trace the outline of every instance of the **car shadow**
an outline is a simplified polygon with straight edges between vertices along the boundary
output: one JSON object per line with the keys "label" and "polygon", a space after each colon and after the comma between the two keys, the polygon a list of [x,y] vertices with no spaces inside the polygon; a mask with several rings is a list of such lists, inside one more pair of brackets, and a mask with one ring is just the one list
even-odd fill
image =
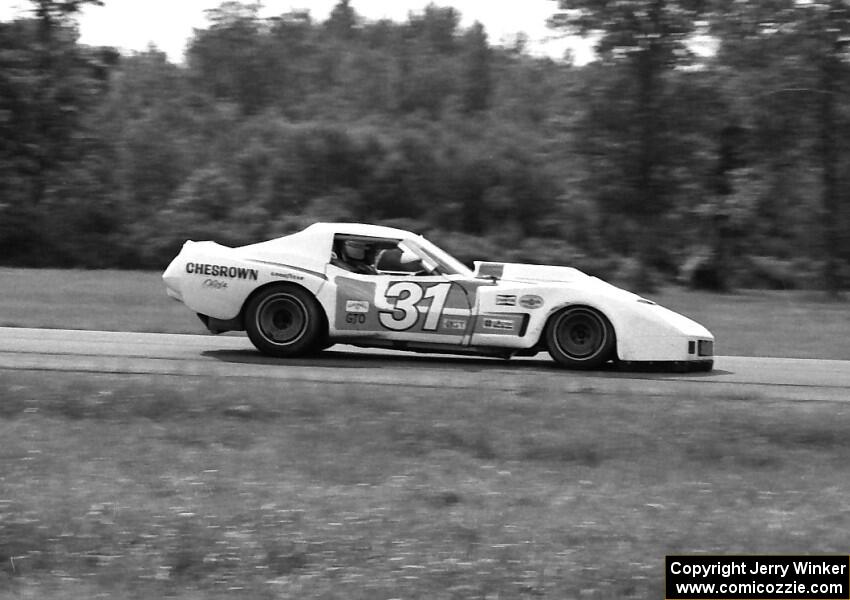
{"label": "car shadow", "polygon": [[277,358],[266,356],[255,350],[246,349],[242,350],[210,350],[202,352],[203,356],[230,363],[281,366],[313,366],[327,368],[397,368],[406,366],[443,367],[461,368],[481,370],[490,368],[535,369],[558,368],[551,361],[534,359],[518,361],[483,357],[432,355],[411,353],[410,355],[328,350],[296,358]]}
{"label": "car shadow", "polygon": [[225,350],[209,350],[202,352],[202,356],[226,363],[277,366],[312,366],[322,368],[340,368],[345,369],[372,368],[377,369],[410,367],[463,369],[469,371],[484,371],[490,369],[508,370],[519,372],[534,370],[556,371],[568,374],[587,376],[608,376],[613,375],[673,378],[691,377],[708,378],[732,373],[728,371],[715,369],[709,372],[699,371],[676,372],[666,365],[654,364],[635,364],[609,363],[598,369],[587,371],[562,369],[545,354],[512,360],[488,357],[435,355],[414,353],[406,354],[389,354],[335,350],[331,349],[298,358],[277,358],[267,356],[254,349],[229,349]]}

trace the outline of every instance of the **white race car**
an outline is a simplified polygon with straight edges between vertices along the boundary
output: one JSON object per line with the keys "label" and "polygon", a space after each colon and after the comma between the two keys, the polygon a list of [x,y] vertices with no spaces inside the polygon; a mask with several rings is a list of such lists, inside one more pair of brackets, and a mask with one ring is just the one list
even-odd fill
{"label": "white race car", "polygon": [[294,357],[316,352],[337,343],[425,352],[497,356],[534,355],[545,349],[564,368],[595,369],[610,361],[629,363],[669,363],[679,369],[712,370],[714,337],[705,327],[683,316],[573,268],[510,263],[476,262],[474,271],[422,237],[400,229],[361,224],[317,223],[293,235],[232,249],[210,241],[187,242],[162,275],[169,295],[194,310],[212,333],[243,329],[260,352],[277,357]]}

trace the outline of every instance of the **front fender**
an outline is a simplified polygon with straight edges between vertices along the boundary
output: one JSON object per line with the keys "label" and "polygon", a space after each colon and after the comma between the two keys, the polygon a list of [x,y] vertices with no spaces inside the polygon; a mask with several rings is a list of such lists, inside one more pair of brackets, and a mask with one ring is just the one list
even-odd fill
{"label": "front fender", "polygon": [[685,361],[697,358],[691,351],[693,347],[689,343],[705,340],[714,341],[712,334],[703,326],[680,314],[627,292],[610,297],[602,297],[589,293],[573,292],[568,299],[554,304],[543,317],[533,324],[534,331],[528,331],[540,343],[550,318],[569,306],[587,306],[600,312],[608,319],[614,330],[617,342],[616,350],[618,359],[625,361]]}
{"label": "front fender", "polygon": [[615,316],[611,319],[618,336],[617,354],[619,359],[625,361],[684,361],[697,358],[691,350],[697,346],[689,344],[705,340],[714,341],[714,337],[705,327],[682,315],[659,305],[639,302],[637,307],[622,307],[614,312]]}

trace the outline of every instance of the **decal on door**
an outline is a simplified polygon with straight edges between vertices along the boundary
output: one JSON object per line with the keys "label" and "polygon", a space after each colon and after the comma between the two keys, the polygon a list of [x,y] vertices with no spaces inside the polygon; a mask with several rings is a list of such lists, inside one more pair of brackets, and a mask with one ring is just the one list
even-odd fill
{"label": "decal on door", "polygon": [[337,277],[336,329],[342,331],[417,333],[453,336],[462,336],[466,334],[470,321],[470,313],[464,290],[446,281],[432,282],[414,281],[410,279],[389,281],[384,289],[380,283]]}
{"label": "decal on door", "polygon": [[528,318],[528,314],[484,314],[479,316],[476,322],[474,333],[479,334],[521,336],[525,334],[525,330]]}
{"label": "decal on door", "polygon": [[[428,287],[412,281],[398,281],[390,284],[385,293],[385,297],[393,309],[389,311],[382,311],[379,316],[379,320],[385,328],[395,331],[406,331],[417,325],[425,332],[436,332],[448,295],[451,283],[439,283]],[[420,323],[420,316],[425,315],[424,321]]]}
{"label": "decal on door", "polygon": [[338,276],[335,280],[337,287],[337,298],[335,316],[335,326],[337,330],[379,331],[380,327],[373,304],[376,292],[376,283]]}

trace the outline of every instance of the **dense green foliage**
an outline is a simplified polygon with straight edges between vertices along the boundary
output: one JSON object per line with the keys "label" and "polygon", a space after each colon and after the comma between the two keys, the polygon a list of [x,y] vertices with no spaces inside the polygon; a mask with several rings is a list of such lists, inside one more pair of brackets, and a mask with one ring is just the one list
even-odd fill
{"label": "dense green foliage", "polygon": [[[705,285],[841,286],[850,280],[850,210],[841,200],[848,192],[848,60],[844,44],[850,32],[850,10],[841,1],[744,3],[721,0],[639,0],[611,3],[568,0],[553,3],[551,24],[564,33],[596,35],[598,59],[584,66],[529,55],[520,40],[512,47],[492,46],[481,24],[464,29],[456,10],[429,5],[403,23],[362,20],[348,0],[341,0],[324,23],[303,12],[260,19],[257,6],[227,2],[209,13],[209,24],[190,40],[184,65],[174,65],[156,48],[130,56],[78,44],[72,16],[82,2],[38,0],[31,18],[0,24],[0,263],[21,265],[163,267],[185,239],[212,239],[229,244],[247,243],[293,231],[315,220],[352,220],[393,224],[424,232],[465,259],[482,258],[572,264],[603,275],[649,285],[654,277],[682,273]],[[700,55],[692,51],[701,36],[718,46],[716,52]]]}

